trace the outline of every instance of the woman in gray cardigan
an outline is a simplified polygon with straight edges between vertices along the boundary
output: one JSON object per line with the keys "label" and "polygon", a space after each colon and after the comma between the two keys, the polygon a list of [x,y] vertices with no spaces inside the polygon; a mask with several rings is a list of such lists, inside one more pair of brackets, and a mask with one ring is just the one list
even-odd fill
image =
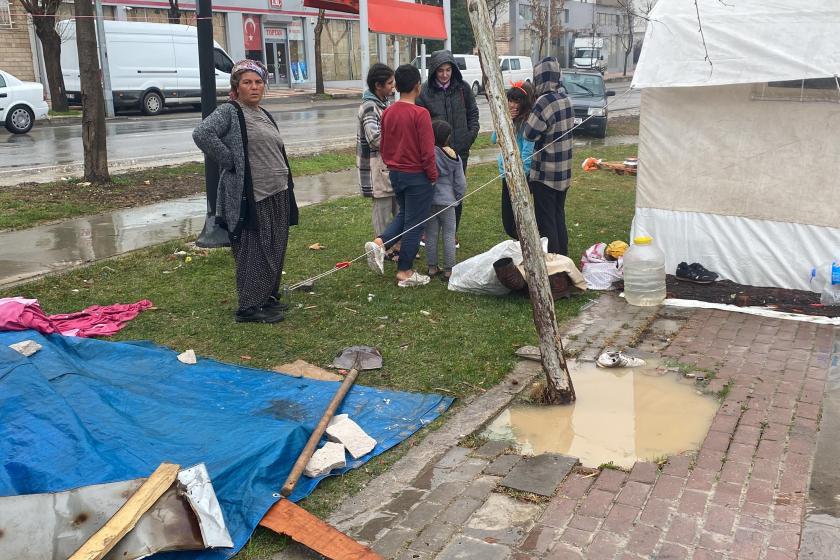
{"label": "woman in gray cardigan", "polygon": [[288,306],[279,301],[279,290],[290,225],[297,225],[298,212],[294,197],[292,176],[282,138],[272,116],[259,106],[264,94],[267,69],[258,61],[242,60],[235,65],[231,74],[231,101],[220,106],[195,128],[193,138],[198,147],[218,164],[220,169],[216,213],[218,224],[228,231],[236,267],[236,284],[238,296],[238,308],[235,314],[235,321],[270,323],[282,321]]}

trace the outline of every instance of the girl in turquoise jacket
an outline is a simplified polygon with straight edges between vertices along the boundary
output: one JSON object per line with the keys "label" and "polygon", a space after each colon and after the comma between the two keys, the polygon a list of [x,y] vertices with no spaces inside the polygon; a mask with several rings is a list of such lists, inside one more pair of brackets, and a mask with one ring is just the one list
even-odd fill
{"label": "girl in turquoise jacket", "polygon": [[[531,167],[531,158],[534,148],[534,142],[526,140],[522,135],[522,131],[525,121],[531,110],[533,103],[533,89],[530,83],[524,82],[515,82],[507,93],[508,105],[516,133],[516,140],[524,165],[525,176],[527,177]],[[504,175],[503,157],[500,153],[497,159],[499,171],[502,176],[502,198],[501,203],[502,223],[507,234],[514,239],[519,239],[513,213],[509,191]],[[494,131],[491,139],[493,143],[497,143],[497,135]]]}

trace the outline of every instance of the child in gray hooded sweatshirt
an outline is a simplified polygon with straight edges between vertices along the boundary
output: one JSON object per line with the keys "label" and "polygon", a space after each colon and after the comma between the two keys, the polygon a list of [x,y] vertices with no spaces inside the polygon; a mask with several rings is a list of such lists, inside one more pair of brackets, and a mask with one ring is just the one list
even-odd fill
{"label": "child in gray hooded sweatshirt", "polygon": [[[461,159],[450,145],[452,128],[445,120],[433,120],[432,125],[435,141],[436,165],[439,177],[435,183],[431,214],[435,216],[430,219],[425,228],[428,275],[432,277],[442,272],[441,280],[448,281],[456,261],[456,227],[455,202],[463,198],[466,192],[466,181]],[[442,270],[438,264],[438,241],[439,235],[443,247],[444,259]]]}

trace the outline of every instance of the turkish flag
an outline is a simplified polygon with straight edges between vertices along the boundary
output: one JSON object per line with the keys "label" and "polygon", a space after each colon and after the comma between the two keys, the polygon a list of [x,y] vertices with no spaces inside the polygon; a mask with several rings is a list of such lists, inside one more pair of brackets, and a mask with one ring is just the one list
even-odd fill
{"label": "turkish flag", "polygon": [[246,51],[251,51],[253,50],[262,51],[262,44],[260,20],[260,16],[256,15],[247,15],[243,21],[244,43],[244,47]]}

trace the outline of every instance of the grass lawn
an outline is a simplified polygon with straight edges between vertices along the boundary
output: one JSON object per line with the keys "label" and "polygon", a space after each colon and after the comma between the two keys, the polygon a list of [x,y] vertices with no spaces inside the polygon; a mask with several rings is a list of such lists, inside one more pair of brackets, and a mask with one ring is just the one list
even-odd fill
{"label": "grass lawn", "polygon": [[[232,260],[227,250],[193,252],[190,264],[173,257],[171,253],[185,247],[184,242],[172,242],[117,259],[7,290],[2,294],[38,297],[48,313],[69,312],[91,305],[150,298],[158,308],[140,316],[114,339],[148,339],[178,349],[194,348],[197,353],[230,362],[267,368],[299,358],[324,366],[344,346],[369,343],[383,350],[384,369],[364,373],[360,383],[412,391],[436,391],[462,397],[495,385],[513,366],[515,347],[536,342],[529,304],[523,299],[482,297],[449,292],[441,281],[417,290],[401,290],[392,283],[393,264],[385,277],[373,275],[362,262],[316,283],[315,294],[294,293],[292,301],[296,308],[278,325],[236,325],[230,317],[235,303]],[[303,279],[359,254],[370,229],[369,201],[355,197],[303,208],[301,225],[292,229],[287,262],[287,284]],[[567,219],[573,258],[594,242],[628,238],[634,199],[634,178],[599,172],[588,174],[577,172],[567,202]],[[495,181],[466,200],[459,259],[474,255],[505,239],[499,220],[499,181]],[[400,457],[418,438],[412,439],[345,476],[326,480],[302,505],[320,516],[325,516],[340,500],[356,491]],[[283,547],[286,540],[259,528],[239,559],[265,559]],[[586,155],[617,161],[635,153],[635,145],[579,150],[575,168]],[[497,174],[493,163],[470,168],[470,189],[484,184]],[[574,316],[590,296],[586,295],[557,304],[558,319],[562,321]],[[311,251],[308,246],[319,241],[326,249]]]}
{"label": "grass lawn", "polygon": [[[193,249],[189,264],[173,256],[173,252],[187,247],[184,242],[171,242],[78,270],[1,291],[2,296],[18,295],[38,298],[47,313],[71,312],[90,305],[151,299],[158,309],[144,312],[113,339],[146,339],[181,350],[191,348],[200,355],[266,369],[299,358],[324,366],[344,347],[361,343],[380,347],[384,360],[383,370],[362,373],[359,383],[403,390],[441,392],[454,396],[467,396],[494,385],[512,368],[516,347],[537,342],[529,303],[525,299],[484,297],[450,292],[440,280],[420,289],[399,289],[394,282],[395,264],[386,265],[386,276],[373,275],[363,261],[317,282],[313,294],[294,292],[286,321],[275,325],[234,324],[232,316],[236,300],[232,259],[228,250],[205,251]],[[367,199],[350,197],[301,209],[301,225],[291,229],[285,279],[287,285],[328,269],[338,262],[358,256],[370,235],[370,205]],[[595,242],[628,238],[634,203],[634,178],[601,172],[575,174],[566,206],[572,258]],[[459,261],[484,251],[506,238],[500,222],[500,184],[498,179],[465,201]],[[415,437],[353,472],[325,481],[302,505],[319,516],[326,516],[343,498],[355,492],[418,441]],[[237,559],[266,559],[283,547],[286,541],[261,528]],[[636,153],[634,144],[607,148],[590,147],[576,155],[575,170],[586,155],[615,161]],[[592,295],[586,294],[556,304],[559,322],[573,317]],[[468,176],[471,190],[496,177],[495,163],[472,167]],[[326,247],[318,252],[307,248],[316,242]],[[417,268],[425,270],[423,251]]]}

